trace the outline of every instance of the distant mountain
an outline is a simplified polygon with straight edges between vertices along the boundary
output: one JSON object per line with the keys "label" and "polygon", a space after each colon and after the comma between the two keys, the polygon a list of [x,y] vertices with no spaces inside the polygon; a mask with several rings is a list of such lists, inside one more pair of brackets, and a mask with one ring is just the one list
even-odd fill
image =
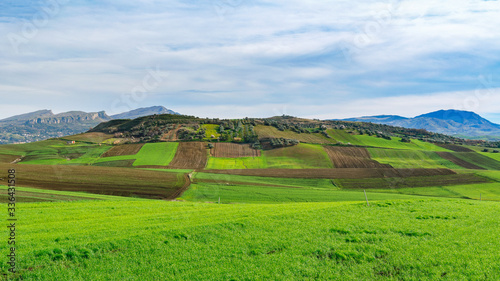
{"label": "distant mountain", "polygon": [[18,115],[0,120],[0,144],[38,141],[58,137],[77,134],[88,131],[101,123],[115,119],[134,119],[140,117],[158,114],[168,114],[181,115],[162,106],[152,106],[154,107],[142,108],[110,116],[103,111],[90,113],[79,111],[73,111],[55,114],[50,110],[41,110],[29,113]]}
{"label": "distant mountain", "polygon": [[84,132],[96,126],[102,122],[112,120],[104,111],[90,113],[78,111],[74,111],[57,114],[55,114],[50,110],[41,110],[0,120],[0,144],[23,142],[30,142],[76,134]]}
{"label": "distant mountain", "polygon": [[493,123],[473,112],[456,110],[441,110],[411,118],[407,118],[399,116],[378,116],[354,118],[344,119],[344,121],[367,122],[403,127],[407,128],[424,129],[433,132],[454,136],[458,136],[466,138],[487,138],[491,140],[500,140],[500,125]]}
{"label": "distant mountain", "polygon": [[164,114],[181,115],[178,113],[173,111],[162,106],[152,106],[154,107],[141,108],[126,112],[120,114],[112,115],[111,118],[114,119],[133,119],[145,116],[153,115],[158,114],[156,115]]}
{"label": "distant mountain", "polygon": [[407,120],[408,118],[395,115],[380,115],[378,116],[367,116],[363,117],[355,118],[344,119],[344,121],[365,122],[378,123],[382,124],[383,123],[394,122],[403,120]]}

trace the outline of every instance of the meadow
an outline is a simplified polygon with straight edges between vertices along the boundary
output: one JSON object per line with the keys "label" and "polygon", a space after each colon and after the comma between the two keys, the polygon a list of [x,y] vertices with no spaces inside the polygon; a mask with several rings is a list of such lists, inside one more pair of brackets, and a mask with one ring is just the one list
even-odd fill
{"label": "meadow", "polygon": [[[17,257],[19,261],[18,273],[11,276],[11,280],[160,280],[296,280],[435,280],[439,279],[460,280],[495,280],[500,278],[500,262],[497,257],[500,241],[496,236],[500,229],[496,219],[500,214],[498,203],[444,199],[404,199],[373,202],[369,208],[364,202],[261,204],[210,204],[145,200],[108,200],[41,203],[21,203],[19,210]],[[6,243],[0,243],[0,251],[6,252]],[[5,272],[7,265],[1,262],[0,268]],[[1,228],[2,235],[7,235],[7,228]]]}

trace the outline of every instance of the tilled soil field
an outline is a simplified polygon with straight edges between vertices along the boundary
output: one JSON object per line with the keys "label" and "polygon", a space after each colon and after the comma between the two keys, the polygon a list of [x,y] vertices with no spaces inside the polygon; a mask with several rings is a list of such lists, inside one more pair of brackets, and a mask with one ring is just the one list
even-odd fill
{"label": "tilled soil field", "polygon": [[448,169],[404,169],[382,168],[375,169],[361,168],[346,168],[344,169],[256,169],[234,170],[205,170],[206,173],[227,174],[235,175],[268,177],[289,178],[305,178],[328,179],[343,179],[382,178],[415,177],[427,176],[448,175],[457,174],[453,171]]}
{"label": "tilled soil field", "polygon": [[125,155],[134,155],[138,153],[143,146],[145,144],[127,144],[123,145],[115,146],[102,155],[102,157],[122,156]]}
{"label": "tilled soil field", "polygon": [[324,146],[325,149],[333,163],[336,168],[391,168],[393,167],[387,164],[382,164],[374,160],[370,159],[370,155],[366,148],[356,147],[344,147]]}
{"label": "tilled soil field", "polygon": [[174,158],[167,168],[172,169],[202,169],[206,166],[208,157],[206,148],[204,143],[200,142],[180,142],[176,154]]}
{"label": "tilled soil field", "polygon": [[212,148],[210,152],[213,157],[229,158],[250,157],[258,157],[262,155],[259,150],[254,149],[248,144],[223,143],[215,143],[214,148]]}
{"label": "tilled soil field", "polygon": [[454,175],[446,175],[422,177],[391,178],[365,179],[339,179],[342,188],[347,189],[368,189],[375,188],[379,189],[400,188],[430,187],[460,185],[480,183],[488,183],[492,181],[474,174],[473,174],[458,174]]}

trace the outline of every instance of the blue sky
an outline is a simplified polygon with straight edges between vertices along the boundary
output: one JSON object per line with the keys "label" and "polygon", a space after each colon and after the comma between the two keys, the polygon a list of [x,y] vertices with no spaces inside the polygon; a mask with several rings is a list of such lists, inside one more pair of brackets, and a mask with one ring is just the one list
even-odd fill
{"label": "blue sky", "polygon": [[257,1],[235,0],[193,1],[91,1],[47,0],[17,1],[9,0],[0,2],[0,118],[41,109],[52,109],[56,112],[73,110],[94,111],[104,110],[110,114],[146,106],[161,105],[179,112],[204,117],[265,117],[284,114],[321,119],[383,114],[395,114],[411,117],[439,109],[457,109],[474,111],[500,124],[500,25],[500,4],[496,1],[449,0],[439,1],[305,1],[289,0]]}

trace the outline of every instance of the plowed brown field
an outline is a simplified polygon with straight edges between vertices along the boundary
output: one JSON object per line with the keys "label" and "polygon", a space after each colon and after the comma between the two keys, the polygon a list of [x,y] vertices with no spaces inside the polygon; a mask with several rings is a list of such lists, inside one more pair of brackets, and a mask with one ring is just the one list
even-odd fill
{"label": "plowed brown field", "polygon": [[380,178],[416,177],[423,176],[450,175],[457,174],[450,169],[414,169],[372,168],[346,168],[344,169],[256,169],[234,170],[205,170],[206,173],[227,174],[235,175],[268,177],[291,178],[306,178],[329,179],[343,179]]}
{"label": "plowed brown field", "polygon": [[176,154],[174,158],[168,167],[170,169],[202,169],[206,166],[207,162],[207,151],[204,143],[200,142],[180,142]]}
{"label": "plowed brown field", "polygon": [[248,144],[223,143],[215,143],[214,148],[212,148],[210,152],[213,157],[231,158],[248,157],[257,157],[261,156],[261,151],[254,149]]}
{"label": "plowed brown field", "polygon": [[6,185],[6,176],[8,169],[15,168],[18,181],[16,182],[17,186],[32,187],[44,189],[67,191],[76,191],[119,196],[135,196],[145,198],[164,199],[168,199],[180,189],[184,187],[186,182],[183,174],[135,169],[125,168],[116,168],[85,166],[56,165],[52,166],[46,165],[20,165],[0,164],[0,177],[5,180],[0,181],[0,185]]}
{"label": "plowed brown field", "polygon": [[454,163],[455,164],[467,169],[473,169],[482,170],[486,170],[485,168],[477,166],[477,165],[470,163],[464,160],[459,158],[448,152],[436,152],[439,156]]}
{"label": "plowed brown field", "polygon": [[391,168],[393,167],[387,164],[382,164],[374,160],[370,159],[370,155],[366,148],[354,147],[342,147],[324,146],[325,149],[333,163],[335,168]]}
{"label": "plowed brown field", "polygon": [[122,156],[123,155],[134,155],[138,153],[143,146],[145,144],[127,144],[123,145],[115,146],[102,155],[102,157]]}
{"label": "plowed brown field", "polygon": [[375,188],[379,189],[400,188],[430,187],[442,186],[461,185],[479,183],[487,183],[492,181],[485,178],[472,174],[456,174],[454,175],[446,175],[422,177],[391,178],[367,179],[340,179],[339,181],[342,187],[346,189],[366,189]]}

